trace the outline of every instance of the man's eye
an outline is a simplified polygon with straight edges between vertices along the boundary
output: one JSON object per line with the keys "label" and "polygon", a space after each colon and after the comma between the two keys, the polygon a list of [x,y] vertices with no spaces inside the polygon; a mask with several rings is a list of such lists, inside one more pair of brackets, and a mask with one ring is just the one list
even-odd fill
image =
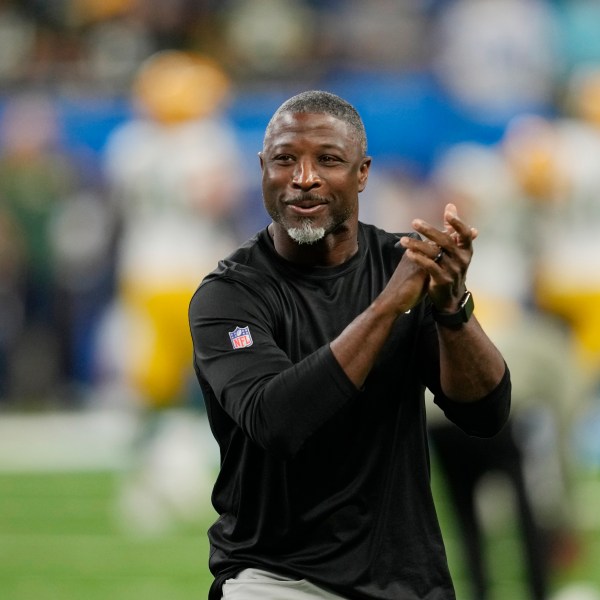
{"label": "man's eye", "polygon": [[337,158],[333,156],[329,155],[323,155],[320,160],[324,163],[332,163],[337,162]]}
{"label": "man's eye", "polygon": [[273,158],[277,162],[284,163],[288,163],[292,161],[293,157],[290,155],[278,155]]}

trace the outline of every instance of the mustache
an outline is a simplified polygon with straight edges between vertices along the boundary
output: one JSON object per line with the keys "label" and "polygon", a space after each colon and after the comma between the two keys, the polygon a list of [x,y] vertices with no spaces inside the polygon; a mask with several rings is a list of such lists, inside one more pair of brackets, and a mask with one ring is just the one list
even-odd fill
{"label": "mustache", "polygon": [[305,202],[316,203],[328,203],[328,200],[320,195],[308,192],[293,197],[285,201],[285,204],[291,205],[298,204]]}

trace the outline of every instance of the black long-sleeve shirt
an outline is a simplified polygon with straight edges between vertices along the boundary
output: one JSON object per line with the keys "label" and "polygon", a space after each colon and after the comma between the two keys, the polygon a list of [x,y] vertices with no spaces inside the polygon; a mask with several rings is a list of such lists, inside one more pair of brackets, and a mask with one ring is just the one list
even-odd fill
{"label": "black long-sleeve shirt", "polygon": [[359,229],[359,250],[350,260],[336,267],[300,267],[279,257],[265,229],[226,259],[202,283],[189,305],[195,368],[204,396],[211,428],[220,447],[221,467],[213,492],[213,504],[220,516],[209,532],[211,547],[210,567],[215,577],[210,599],[219,599],[222,582],[244,567],[254,566],[309,580],[352,600],[446,600],[455,598],[431,494],[423,393],[426,385],[448,417],[468,433],[484,437],[497,433],[507,419],[510,402],[509,370],[494,392],[477,402],[462,404],[445,398],[440,387],[438,337],[427,300],[400,317],[361,390],[355,388],[333,356],[328,344],[381,293],[405,250],[397,245],[398,237],[361,222]]}

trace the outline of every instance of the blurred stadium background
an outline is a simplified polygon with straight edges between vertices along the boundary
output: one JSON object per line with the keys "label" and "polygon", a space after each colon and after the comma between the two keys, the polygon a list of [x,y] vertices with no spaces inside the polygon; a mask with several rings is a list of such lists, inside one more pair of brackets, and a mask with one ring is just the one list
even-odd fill
{"label": "blurred stadium background", "polygon": [[[515,378],[514,423],[531,503],[545,537],[552,600],[598,600],[600,586],[600,0],[160,0],[0,0],[0,597],[9,600],[204,598],[209,585],[205,532],[213,517],[208,495],[218,460],[192,373],[186,310],[192,291],[220,256],[267,223],[260,199],[258,158],[264,127],[279,102],[303,89],[328,89],[352,101],[364,117],[374,164],[361,209],[363,220],[401,232],[416,215],[439,222],[443,204],[451,199],[480,233],[468,284],[477,299],[477,313],[507,357]],[[477,508],[486,536],[493,600],[528,599],[527,576],[511,489],[498,473],[488,473],[477,490]],[[458,527],[434,452],[434,487],[460,600],[469,597],[469,580]]]}

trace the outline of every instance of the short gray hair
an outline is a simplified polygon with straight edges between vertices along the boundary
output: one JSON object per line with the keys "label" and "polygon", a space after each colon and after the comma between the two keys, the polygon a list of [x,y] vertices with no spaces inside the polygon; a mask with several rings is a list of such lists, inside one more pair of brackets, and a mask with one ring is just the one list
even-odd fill
{"label": "short gray hair", "polygon": [[367,140],[364,124],[356,108],[340,97],[332,93],[318,90],[310,90],[298,94],[285,101],[276,111],[271,118],[265,130],[265,139],[271,134],[274,122],[278,116],[284,113],[304,113],[327,114],[343,121],[351,127],[355,134],[363,155],[367,153]]}

